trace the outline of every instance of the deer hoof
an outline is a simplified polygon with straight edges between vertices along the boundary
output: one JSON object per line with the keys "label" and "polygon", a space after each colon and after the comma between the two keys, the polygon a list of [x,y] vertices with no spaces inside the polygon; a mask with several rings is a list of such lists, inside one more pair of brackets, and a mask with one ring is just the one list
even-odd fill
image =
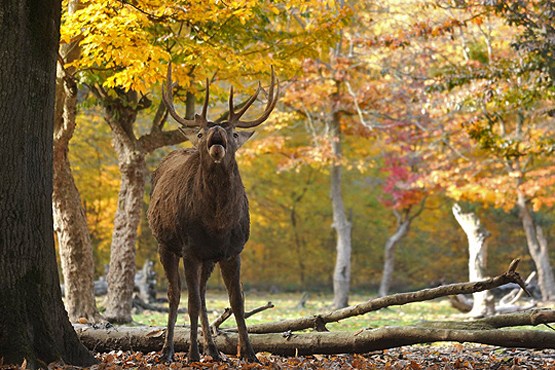
{"label": "deer hoof", "polygon": [[190,363],[195,362],[199,362],[200,360],[200,355],[197,351],[197,353],[188,353],[188,357],[187,355],[188,361]]}
{"label": "deer hoof", "polygon": [[212,356],[213,361],[218,362],[222,362],[223,360],[216,346],[209,346],[208,349],[208,353],[211,358]]}
{"label": "deer hoof", "polygon": [[170,363],[174,361],[174,351],[173,349],[164,347],[162,350],[162,361],[168,363]]}
{"label": "deer hoof", "polygon": [[241,356],[242,359],[250,363],[256,363],[260,364],[260,362],[253,351],[250,351],[244,355]]}

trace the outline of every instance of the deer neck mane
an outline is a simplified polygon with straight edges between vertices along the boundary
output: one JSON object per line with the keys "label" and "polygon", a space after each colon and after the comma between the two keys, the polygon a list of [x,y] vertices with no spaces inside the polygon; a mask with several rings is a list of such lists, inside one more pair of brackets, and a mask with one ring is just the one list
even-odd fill
{"label": "deer neck mane", "polygon": [[230,160],[219,164],[211,163],[200,163],[195,181],[195,207],[198,215],[201,215],[203,222],[209,229],[220,230],[231,227],[237,219],[237,213],[242,211],[244,207],[243,203],[246,198],[243,185],[240,176],[237,164],[235,160]]}

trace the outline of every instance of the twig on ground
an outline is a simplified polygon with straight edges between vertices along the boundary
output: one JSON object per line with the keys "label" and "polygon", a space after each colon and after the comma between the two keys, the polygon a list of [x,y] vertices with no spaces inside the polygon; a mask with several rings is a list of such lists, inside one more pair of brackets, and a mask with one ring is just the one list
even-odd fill
{"label": "twig on ground", "polygon": [[[233,314],[231,308],[227,307],[221,315],[212,322],[210,326],[213,332],[216,333],[220,326],[224,322]],[[265,305],[261,306],[249,311],[244,314],[245,319],[250,317],[257,313],[261,312],[267,309],[274,308],[273,302],[269,302]]]}

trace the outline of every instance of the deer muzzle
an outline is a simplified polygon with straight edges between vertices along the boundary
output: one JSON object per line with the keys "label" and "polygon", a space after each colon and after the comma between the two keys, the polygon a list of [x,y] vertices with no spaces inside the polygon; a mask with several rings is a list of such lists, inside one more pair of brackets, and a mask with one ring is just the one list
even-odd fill
{"label": "deer muzzle", "polygon": [[209,131],[207,143],[210,157],[214,160],[215,163],[220,163],[226,155],[227,143],[227,135],[226,130],[219,126],[215,126]]}

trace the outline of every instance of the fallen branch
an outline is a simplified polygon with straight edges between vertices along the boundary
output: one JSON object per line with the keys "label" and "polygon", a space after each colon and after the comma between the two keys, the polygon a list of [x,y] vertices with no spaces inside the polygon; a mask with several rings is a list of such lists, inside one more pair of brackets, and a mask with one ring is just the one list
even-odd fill
{"label": "fallen branch", "polygon": [[[134,294],[133,297],[132,302],[133,308],[137,309],[141,311],[146,310],[157,312],[167,313],[169,312],[169,308],[165,306],[162,306],[149,303],[145,302],[138,294]],[[179,308],[177,313],[186,313],[188,309],[184,308]]]}
{"label": "fallen branch", "polygon": [[555,322],[555,311],[550,309],[533,309],[533,310],[503,314],[473,320],[463,321],[425,321],[418,326],[438,328],[451,329],[478,330],[490,330],[510,327],[547,325],[551,323]]}
{"label": "fallen branch", "polygon": [[[506,295],[500,299],[500,305],[503,306],[507,306],[515,304],[522,296],[524,294],[524,290],[520,289],[514,289]],[[525,281],[525,285],[527,286],[531,285],[537,274],[536,271],[532,271]]]}
{"label": "fallen branch", "polygon": [[[441,341],[466,342],[479,343],[507,347],[534,348],[538,349],[555,348],[555,331],[522,330],[516,331],[498,329],[478,330],[456,329],[432,327],[410,326],[406,327],[390,327],[352,332],[318,332],[294,334],[288,333],[251,334],[249,337],[256,352],[269,352],[276,355],[354,353],[363,353],[408,345]],[[75,327],[78,335],[85,346],[96,352],[103,352],[115,350],[151,352],[160,350],[164,340],[165,328],[118,327],[117,329],[94,329],[88,326],[77,324]],[[493,326],[502,326],[509,321],[512,327],[515,323],[536,325],[542,323],[555,321],[555,310],[535,310],[526,318],[521,314],[511,314],[512,319],[503,318],[489,324]],[[234,354],[237,350],[237,334],[225,332],[214,337],[218,347],[223,353]],[[188,349],[189,330],[183,327],[176,327],[175,336],[176,351],[184,352]],[[473,328],[468,323],[453,323],[462,327]]]}
{"label": "fallen branch", "polygon": [[522,279],[516,270],[519,260],[515,259],[511,263],[508,269],[504,274],[491,278],[475,282],[460,283],[447,285],[423,290],[415,292],[401,293],[369,300],[367,302],[322,314],[318,314],[301,318],[285,320],[277,322],[254,325],[249,327],[249,333],[263,334],[264,333],[278,333],[288,331],[296,331],[308,329],[314,329],[318,331],[326,331],[325,324],[332,322],[337,322],[344,319],[374,311],[387,307],[397,305],[402,305],[413,302],[418,302],[430,300],[441,297],[460,294],[470,294],[481,291],[487,290],[510,283],[515,283],[525,290],[525,285]]}
{"label": "fallen branch", "polygon": [[[227,307],[221,315],[216,319],[213,322],[210,326],[215,335],[217,330],[221,324],[227,320],[232,314],[231,308]],[[265,305],[261,306],[249,311],[244,314],[245,319],[250,317],[257,313],[261,312],[267,309],[276,307],[271,303],[273,302],[269,302]]]}

